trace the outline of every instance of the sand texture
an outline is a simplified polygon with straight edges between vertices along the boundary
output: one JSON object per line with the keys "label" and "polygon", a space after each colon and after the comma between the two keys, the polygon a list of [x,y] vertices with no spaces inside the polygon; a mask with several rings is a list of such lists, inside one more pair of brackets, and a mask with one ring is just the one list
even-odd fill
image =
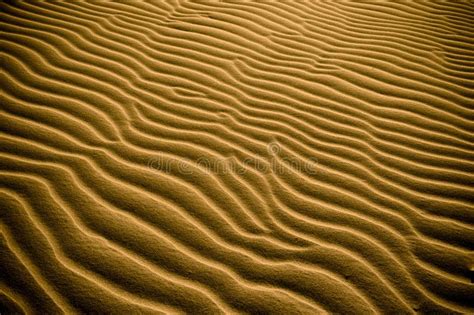
{"label": "sand texture", "polygon": [[194,1],[170,1],[0,2],[1,57],[0,144],[0,314],[325,314],[473,314],[474,310],[474,1]]}

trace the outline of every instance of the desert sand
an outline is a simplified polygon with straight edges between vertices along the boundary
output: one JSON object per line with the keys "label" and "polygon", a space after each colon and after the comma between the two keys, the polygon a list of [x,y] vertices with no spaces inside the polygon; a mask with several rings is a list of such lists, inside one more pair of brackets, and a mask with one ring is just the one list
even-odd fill
{"label": "desert sand", "polygon": [[63,2],[1,2],[0,203],[0,314],[325,314],[463,314],[474,313],[474,3],[470,1],[255,1],[187,2],[179,1]]}

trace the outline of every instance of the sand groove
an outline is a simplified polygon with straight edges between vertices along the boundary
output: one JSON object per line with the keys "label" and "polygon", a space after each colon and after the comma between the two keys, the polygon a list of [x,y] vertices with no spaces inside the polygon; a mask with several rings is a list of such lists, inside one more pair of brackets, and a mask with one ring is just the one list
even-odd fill
{"label": "sand groove", "polygon": [[473,5],[471,1],[447,2],[202,2],[160,1],[152,2],[10,2],[1,4],[2,94],[0,104],[0,313],[183,313],[196,314],[267,313],[284,314],[347,313],[473,313],[474,219],[474,76]]}

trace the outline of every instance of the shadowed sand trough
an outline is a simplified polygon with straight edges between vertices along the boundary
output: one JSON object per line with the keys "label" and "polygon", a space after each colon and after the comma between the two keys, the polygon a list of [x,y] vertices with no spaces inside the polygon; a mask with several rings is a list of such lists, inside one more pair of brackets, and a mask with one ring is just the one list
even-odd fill
{"label": "shadowed sand trough", "polygon": [[2,92],[0,106],[0,313],[54,314],[63,313],[315,314],[320,313],[473,313],[474,231],[474,23],[472,1],[430,2],[339,1],[329,2],[184,2],[180,1],[126,2],[26,2],[1,2]]}

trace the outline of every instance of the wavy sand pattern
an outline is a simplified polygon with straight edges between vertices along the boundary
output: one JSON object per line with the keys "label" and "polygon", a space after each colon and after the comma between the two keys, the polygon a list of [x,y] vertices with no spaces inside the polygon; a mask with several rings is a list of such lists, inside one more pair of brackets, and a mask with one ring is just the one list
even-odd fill
{"label": "wavy sand pattern", "polygon": [[2,83],[0,133],[0,296],[1,314],[113,313],[268,314],[474,313],[474,23],[473,1],[431,2],[338,2],[184,2],[177,0],[145,2],[1,2]]}

